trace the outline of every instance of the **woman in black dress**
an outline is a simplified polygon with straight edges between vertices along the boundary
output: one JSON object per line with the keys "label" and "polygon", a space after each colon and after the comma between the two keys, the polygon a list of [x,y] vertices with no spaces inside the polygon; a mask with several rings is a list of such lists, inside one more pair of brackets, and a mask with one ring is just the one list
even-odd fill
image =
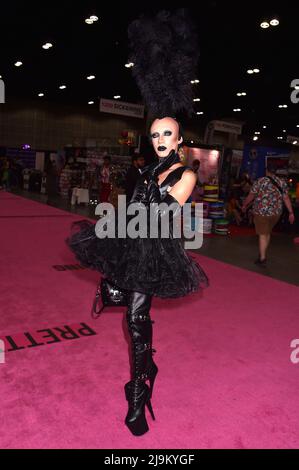
{"label": "woman in black dress", "polygon": [[[131,338],[133,366],[131,379],[125,386],[125,393],[128,404],[128,411],[125,422],[132,433],[137,436],[143,435],[148,429],[145,411],[146,405],[154,419],[151,403],[153,388],[158,369],[153,359],[152,336],[152,324],[150,313],[152,297],[171,298],[181,297],[193,292],[197,292],[209,284],[207,277],[201,268],[184,249],[182,239],[174,235],[173,220],[192,193],[196,182],[196,176],[191,169],[182,165],[178,152],[178,146],[183,142],[180,127],[174,116],[178,109],[188,106],[192,107],[192,93],[190,93],[190,77],[194,76],[194,61],[190,60],[190,48],[192,28],[180,12],[176,17],[168,16],[163,12],[153,20],[138,20],[130,26],[129,34],[135,54],[133,60],[136,79],[143,92],[144,98],[149,110],[159,116],[151,122],[150,135],[156,156],[155,162],[144,169],[136,185],[133,196],[128,204],[146,211],[147,236],[134,238],[127,236],[123,238],[118,236],[102,238],[103,226],[86,221],[77,222],[74,226],[74,232],[68,240],[68,244],[82,264],[100,272],[114,285],[128,293],[128,309],[126,315],[128,329]],[[176,70],[175,83],[169,83],[170,71],[164,75],[161,61],[169,67],[171,62],[168,48],[173,46],[174,41],[176,45],[174,56],[175,70],[180,61],[184,62],[183,76]],[[152,48],[147,56],[142,45],[142,38],[152,37],[155,33],[158,42],[152,41]],[[159,65],[159,84],[154,85],[154,75],[148,73],[153,64]],[[154,222],[158,224],[158,236],[152,237],[148,232]],[[167,92],[161,93],[162,81],[167,75]],[[163,224],[169,227],[169,236],[163,237]],[[165,40],[160,36],[163,29],[167,31]],[[132,215],[126,218],[127,226],[132,219]],[[145,55],[151,64],[144,63]],[[161,43],[165,60],[161,55]],[[177,20],[180,26],[176,30]],[[182,87],[177,85],[183,81]],[[178,44],[182,45],[183,53]]]}

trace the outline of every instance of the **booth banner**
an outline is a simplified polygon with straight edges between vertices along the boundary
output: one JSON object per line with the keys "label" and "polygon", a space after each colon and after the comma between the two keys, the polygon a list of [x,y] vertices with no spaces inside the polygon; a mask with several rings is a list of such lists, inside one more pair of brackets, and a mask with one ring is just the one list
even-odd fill
{"label": "booth banner", "polygon": [[278,159],[283,158],[284,160],[289,158],[290,154],[289,150],[276,148],[253,146],[247,144],[244,148],[243,157],[243,162],[241,170],[242,173],[247,172],[249,175],[253,182],[254,181],[259,178],[265,176],[266,164],[268,158],[273,157]]}
{"label": "booth banner", "polygon": [[217,131],[225,132],[225,133],[237,135],[241,135],[242,133],[243,124],[234,123],[223,121],[214,120],[214,121],[209,122],[206,129],[204,141],[207,144],[211,143],[213,138],[214,132]]}
{"label": "booth banner", "polygon": [[143,119],[144,117],[144,106],[115,100],[102,99],[100,101],[100,111],[113,114],[122,115]]}
{"label": "booth banner", "polygon": [[31,169],[35,169],[36,159],[36,151],[28,149],[29,150],[25,150],[13,148],[7,148],[6,155],[7,158],[11,159],[15,159],[25,168]]}
{"label": "booth banner", "polygon": [[200,167],[198,173],[198,178],[201,183],[207,183],[212,182],[216,180],[218,181],[218,175],[220,154],[219,150],[212,149],[208,149],[189,147],[184,147],[184,154],[186,158],[187,165],[192,167],[192,163],[195,159],[200,161]]}
{"label": "booth banner", "polygon": [[287,176],[289,172],[289,155],[284,155],[286,156],[279,155],[281,156],[267,156],[266,159],[266,168],[269,163],[275,167],[276,174],[279,175],[285,175]]}
{"label": "booth banner", "polygon": [[215,131],[219,131],[226,132],[232,134],[241,135],[243,125],[241,124],[234,123],[222,121],[212,121],[214,128]]}

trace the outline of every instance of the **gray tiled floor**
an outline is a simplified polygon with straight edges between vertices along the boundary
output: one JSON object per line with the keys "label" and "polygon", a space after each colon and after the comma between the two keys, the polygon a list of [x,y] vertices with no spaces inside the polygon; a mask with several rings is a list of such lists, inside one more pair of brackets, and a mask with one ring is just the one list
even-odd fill
{"label": "gray tiled floor", "polygon": [[[295,235],[276,233],[272,236],[272,240],[268,254],[268,262],[266,268],[260,268],[254,265],[254,261],[257,257],[258,252],[257,237],[253,236],[216,237],[210,238],[205,236],[203,245],[201,249],[196,251],[202,255],[258,273],[299,286],[299,245],[293,242]],[[69,202],[58,197],[50,203],[54,206],[76,214],[95,218],[94,213],[95,205],[87,206],[83,205],[77,206],[71,206]],[[14,190],[13,192],[27,198],[35,200],[47,204],[47,196],[22,190]]]}

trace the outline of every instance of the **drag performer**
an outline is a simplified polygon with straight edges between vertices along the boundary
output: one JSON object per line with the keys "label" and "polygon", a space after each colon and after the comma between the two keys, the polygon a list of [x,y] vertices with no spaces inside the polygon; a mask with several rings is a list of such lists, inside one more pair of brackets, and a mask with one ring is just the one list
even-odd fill
{"label": "drag performer", "polygon": [[[169,238],[162,238],[160,229],[158,238],[131,238],[127,237],[101,238],[96,225],[86,220],[74,223],[73,232],[67,242],[81,264],[101,272],[114,285],[128,293],[128,308],[126,316],[131,342],[132,360],[133,368],[130,381],[125,385],[125,393],[128,404],[128,411],[125,422],[132,433],[138,437],[149,430],[145,414],[146,405],[154,419],[151,403],[153,388],[158,369],[153,359],[152,336],[152,321],[150,315],[152,297],[170,298],[181,297],[193,292],[197,292],[209,284],[207,277],[201,268],[184,249],[182,240],[174,236],[172,228],[173,216],[179,211],[191,194],[196,183],[196,176],[192,170],[182,164],[177,150],[183,139],[178,122],[175,118],[176,113],[183,110],[191,111],[193,98],[190,83],[194,76],[197,59],[197,44],[194,29],[184,10],[180,10],[172,15],[166,12],[159,13],[154,19],[142,18],[132,23],[129,28],[129,36],[132,53],[133,71],[148,110],[154,118],[150,128],[150,137],[156,156],[154,163],[143,169],[131,200],[127,201],[129,205],[134,203],[146,208],[160,225],[165,220],[165,216],[169,217]],[[158,205],[164,203],[163,208]]]}

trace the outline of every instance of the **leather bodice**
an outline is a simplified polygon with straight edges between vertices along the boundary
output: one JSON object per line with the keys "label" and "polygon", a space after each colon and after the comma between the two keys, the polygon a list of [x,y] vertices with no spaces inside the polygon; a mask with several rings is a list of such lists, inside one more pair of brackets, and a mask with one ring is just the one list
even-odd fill
{"label": "leather bodice", "polygon": [[184,172],[188,169],[190,170],[191,168],[187,166],[182,166],[184,167],[179,167],[174,170],[168,174],[164,181],[159,186],[160,193],[161,195],[161,199],[165,198],[168,192],[168,188],[174,186],[181,178]]}

